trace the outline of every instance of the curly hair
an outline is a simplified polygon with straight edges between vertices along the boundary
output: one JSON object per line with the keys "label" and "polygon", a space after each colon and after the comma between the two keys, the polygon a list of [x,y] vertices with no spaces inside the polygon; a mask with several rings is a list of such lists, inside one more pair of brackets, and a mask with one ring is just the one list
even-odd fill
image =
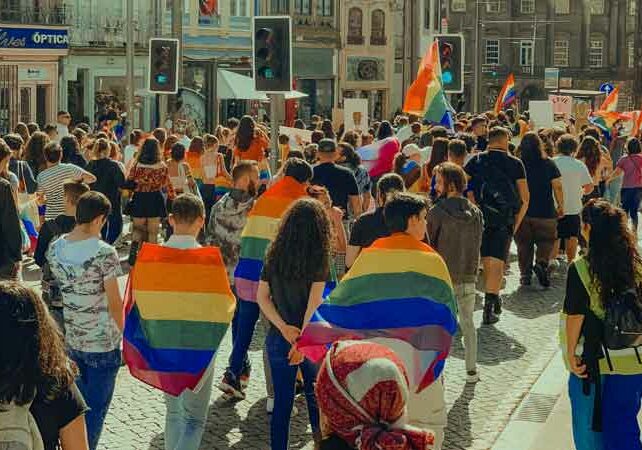
{"label": "curly hair", "polygon": [[607,305],[614,297],[631,288],[636,286],[642,266],[642,259],[637,249],[635,235],[629,230],[626,213],[621,209],[612,205],[606,201],[598,199],[594,199],[589,201],[581,212],[582,223],[590,225],[587,259],[592,278],[595,282],[603,305]]}
{"label": "curly hair", "polygon": [[579,147],[576,157],[578,159],[582,159],[585,163],[591,176],[595,176],[600,164],[601,158],[600,142],[591,136],[585,136]]}
{"label": "curly hair", "polygon": [[158,163],[162,160],[162,155],[160,147],[159,142],[155,137],[149,137],[145,139],[141,147],[140,152],[138,156],[138,162],[142,164],[153,165]]}
{"label": "curly hair", "polygon": [[[24,156],[25,161],[31,166],[32,170],[35,169],[38,173],[46,168],[46,162],[44,154],[44,149],[49,141],[49,137],[45,132],[36,131],[31,136],[27,142],[25,147]],[[35,172],[33,176],[37,175]]]}
{"label": "curly hair", "polygon": [[19,405],[24,405],[32,401],[36,392],[46,398],[54,398],[73,384],[77,373],[76,365],[66,356],[62,335],[42,300],[34,290],[19,283],[10,281],[0,282],[0,341],[11,345],[0,345],[0,402],[14,402]]}
{"label": "curly hair", "polygon": [[329,217],[322,203],[317,200],[309,198],[303,198],[295,202],[288,210],[281,221],[277,235],[267,251],[265,262],[265,270],[273,276],[288,280],[302,280],[311,282],[327,278],[329,273],[332,236],[332,229]]}

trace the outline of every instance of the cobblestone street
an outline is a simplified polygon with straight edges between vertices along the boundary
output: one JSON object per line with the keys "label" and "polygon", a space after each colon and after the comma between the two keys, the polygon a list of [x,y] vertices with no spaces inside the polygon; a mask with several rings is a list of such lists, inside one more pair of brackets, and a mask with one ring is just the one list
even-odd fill
{"label": "cobblestone street", "polygon": [[[564,277],[556,275],[552,288],[545,290],[535,286],[520,289],[518,268],[514,256],[504,293],[504,315],[496,327],[479,327],[479,368],[481,380],[478,384],[466,384],[461,340],[457,339],[453,352],[447,363],[445,372],[446,396],[449,411],[444,450],[483,450],[490,449],[517,406],[555,353],[557,342],[558,315],[563,299]],[[265,411],[266,397],[261,346],[263,340],[262,327],[258,325],[250,355],[254,369],[245,401],[230,403],[223,400],[220,392],[215,388],[211,399],[210,414],[202,448],[220,450],[232,448],[246,450],[268,448],[269,418]],[[103,449],[163,449],[164,405],[161,393],[132,378],[124,367],[119,375],[114,399],[108,415],[100,446]],[[290,445],[292,449],[313,449],[311,431],[307,423],[305,400],[301,397],[296,402],[299,412],[292,420]],[[229,332],[218,358],[215,382],[219,381],[231,348]],[[481,299],[479,296],[475,320],[477,326],[481,324]],[[35,279],[36,273],[32,272],[26,279]]]}

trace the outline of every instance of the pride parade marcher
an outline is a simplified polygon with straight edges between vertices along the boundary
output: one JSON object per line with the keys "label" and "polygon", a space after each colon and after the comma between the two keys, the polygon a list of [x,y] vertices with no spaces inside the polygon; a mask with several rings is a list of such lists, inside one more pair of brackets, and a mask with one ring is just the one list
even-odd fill
{"label": "pride parade marcher", "polygon": [[247,353],[259,314],[259,308],[256,302],[257,291],[266,251],[275,236],[279,222],[290,205],[298,199],[307,195],[307,186],[312,177],[312,168],[305,161],[295,158],[287,161],[284,170],[284,177],[265,192],[257,201],[249,214],[241,239],[240,259],[235,271],[235,285],[238,303],[233,331],[233,346],[228,368],[219,386],[227,394],[240,399],[245,398],[241,381],[245,384],[251,372],[247,364]]}
{"label": "pride parade marcher", "polygon": [[426,236],[427,205],[421,197],[406,193],[397,193],[385,205],[384,214],[391,236],[377,240],[369,248],[363,249],[351,268],[336,288],[319,308],[299,340],[298,347],[305,355],[318,362],[324,357],[327,344],[346,337],[380,342],[394,350],[406,362],[412,391],[407,403],[410,424],[435,431],[435,449],[441,449],[447,418],[442,374],[457,327],[455,297],[449,273],[444,261],[432,248],[422,242]]}

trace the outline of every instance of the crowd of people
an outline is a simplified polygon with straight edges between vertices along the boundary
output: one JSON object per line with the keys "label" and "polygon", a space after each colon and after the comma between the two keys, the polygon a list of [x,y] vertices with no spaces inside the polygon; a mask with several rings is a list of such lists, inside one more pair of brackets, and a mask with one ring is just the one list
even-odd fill
{"label": "crowd of people", "polygon": [[[399,235],[430,246],[442,257],[450,281],[465,350],[466,381],[472,384],[484,379],[477,366],[477,334],[473,317],[477,292],[483,292],[483,325],[490,326],[501,320],[502,295],[511,244],[516,244],[521,286],[551,287],[551,273],[569,269],[561,332],[568,367],[575,444],[578,450],[642,450],[637,420],[642,394],[642,364],[635,347],[603,352],[599,337],[611,304],[642,282],[642,262],[637,247],[638,212],[642,198],[642,146],[637,137],[612,139],[595,126],[535,129],[526,114],[519,116],[509,109],[500,113],[459,114],[453,130],[424,123],[418,117],[398,115],[393,121],[374,122],[368,130],[333,129],[332,122],[315,116],[309,125],[298,119],[293,127],[312,130],[310,143],[278,135],[279,148],[271,148],[268,128],[247,116],[230,120],[211,134],[187,136],[179,129],[132,130],[124,146],[109,128],[92,129],[82,122],[71,128],[71,116],[62,110],[55,125],[20,124],[0,141],[0,281],[0,340],[16,344],[0,346],[0,442],[13,441],[17,448],[97,449],[120,369],[124,318],[118,279],[123,273],[117,248],[129,248],[128,266],[134,267],[143,242],[187,250],[211,245],[219,248],[238,304],[231,324],[233,349],[223,378],[217,385],[230,400],[243,400],[253,371],[247,353],[259,317],[267,332],[264,353],[271,449],[287,450],[290,418],[297,390],[305,395],[315,443],[319,449],[441,449],[446,418],[443,376],[434,381],[419,404],[405,364],[390,348],[369,342],[338,341],[318,366],[297,348],[298,340],[327,293],[346,278],[366,249],[381,240]],[[199,449],[205,426],[214,377],[210,366],[199,389],[165,397],[167,409],[165,440],[166,449]],[[42,296],[21,284],[22,263],[31,256],[42,271]],[[362,161],[359,148],[378,143],[377,161]],[[273,190],[279,190],[282,214],[270,217]],[[252,221],[256,216],[270,216],[263,226]],[[260,262],[249,268],[249,254]],[[426,410],[417,418],[416,405]]]}

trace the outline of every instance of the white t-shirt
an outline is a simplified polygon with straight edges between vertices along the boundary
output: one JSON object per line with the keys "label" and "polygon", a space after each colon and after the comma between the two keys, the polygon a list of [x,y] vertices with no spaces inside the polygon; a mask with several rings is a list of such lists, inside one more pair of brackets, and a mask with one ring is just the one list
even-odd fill
{"label": "white t-shirt", "polygon": [[129,144],[124,148],[123,153],[123,160],[125,165],[128,165],[133,158],[135,154],[137,148],[135,145]]}
{"label": "white t-shirt", "polygon": [[593,184],[593,180],[585,164],[575,158],[568,156],[558,156],[553,159],[559,170],[562,176],[562,180],[564,199],[564,209],[565,215],[580,215],[582,208],[583,185]]}

